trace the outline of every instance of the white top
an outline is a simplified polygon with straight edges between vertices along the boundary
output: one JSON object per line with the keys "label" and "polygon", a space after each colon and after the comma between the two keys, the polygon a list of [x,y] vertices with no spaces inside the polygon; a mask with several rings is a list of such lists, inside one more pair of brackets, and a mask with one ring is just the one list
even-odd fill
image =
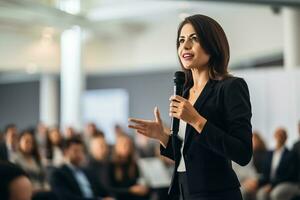
{"label": "white top", "polygon": [[271,167],[271,171],[270,176],[271,180],[275,178],[277,168],[278,168],[280,160],[281,160],[284,149],[284,147],[281,147],[281,148],[273,152],[272,163]]}
{"label": "white top", "polygon": [[[181,148],[181,155],[183,155],[183,151],[184,145],[185,135],[186,127],[187,123],[185,121],[181,120],[180,119],[180,124],[178,134],[179,138],[183,141]],[[185,172],[186,170],[185,162],[183,156],[181,156],[181,159],[179,165],[177,169],[177,172]]]}

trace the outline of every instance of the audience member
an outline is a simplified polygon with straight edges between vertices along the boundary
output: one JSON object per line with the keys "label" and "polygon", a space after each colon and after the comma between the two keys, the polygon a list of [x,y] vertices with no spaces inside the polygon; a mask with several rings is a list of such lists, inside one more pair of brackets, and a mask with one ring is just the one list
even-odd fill
{"label": "audience member", "polygon": [[59,167],[64,161],[63,155],[62,148],[63,139],[60,132],[58,128],[51,128],[47,134],[46,143],[46,153],[47,165],[50,166],[55,167]]}
{"label": "audience member", "polygon": [[[82,141],[77,137],[71,137],[65,141],[64,150],[64,154],[66,163],[59,168],[54,171],[50,178],[50,182],[53,190],[61,199],[68,200],[96,200],[103,196],[107,196],[108,194],[106,190],[101,185],[94,177],[89,177],[87,173],[82,168],[85,158],[84,145]],[[101,199],[107,200],[112,199],[109,197]]]}
{"label": "audience member", "polygon": [[73,127],[69,126],[65,128],[65,130],[64,135],[66,139],[71,138],[77,136],[77,134]]}
{"label": "audience member", "polygon": [[38,144],[41,156],[46,157],[46,145],[47,139],[48,129],[46,125],[44,123],[40,122],[40,124],[39,122],[36,128],[36,132],[35,130],[36,134],[35,137],[37,141],[37,145]]}
{"label": "audience member", "polygon": [[254,131],[252,136],[253,152],[253,164],[257,173],[259,176],[262,175],[264,166],[265,159],[267,154],[267,150],[266,145],[261,136],[259,132],[255,131]]}
{"label": "audience member", "polygon": [[233,162],[233,168],[237,175],[239,179],[241,186],[241,192],[244,200],[251,200],[255,199],[255,197],[258,187],[258,181],[261,174],[262,173],[263,163],[265,159],[267,150],[266,149],[265,144],[260,135],[257,131],[254,131],[252,135],[253,156],[250,162],[245,166],[241,166]]}
{"label": "audience member", "polygon": [[104,138],[104,133],[97,128],[96,124],[91,122],[92,123],[88,123],[85,128],[84,135],[84,139],[85,145],[89,145],[92,138],[97,135],[102,135]]}
{"label": "audience member", "polygon": [[[300,182],[300,139],[298,139],[298,140],[293,146],[292,151],[294,154],[296,158],[296,164],[298,171],[297,170],[298,178],[298,182]],[[298,138],[300,135],[300,120],[298,123]]]}
{"label": "audience member", "polygon": [[91,139],[89,148],[90,155],[88,163],[86,168],[88,173],[95,178],[97,178],[100,183],[108,190],[109,190],[110,183],[109,170],[109,149],[108,144],[107,144],[103,135],[99,134],[100,135],[94,135]]}
{"label": "audience member", "polygon": [[19,167],[11,163],[6,162],[4,161],[0,161],[0,175],[1,179],[0,184],[0,199],[3,200],[31,200],[32,196],[32,185],[28,176],[24,170],[23,170]]}
{"label": "audience member", "polygon": [[135,157],[135,150],[133,142],[128,136],[124,135],[119,135],[116,141],[114,148],[110,170],[111,190],[115,193],[118,200],[141,200],[146,199],[149,195],[149,189],[145,186],[138,183],[140,177],[138,168]]}
{"label": "audience member", "polygon": [[[286,130],[282,128],[277,128],[274,134],[274,137],[276,142],[276,146],[274,150],[267,153],[265,161],[263,173],[259,180],[259,186],[262,186],[258,191],[256,196],[258,200],[263,200],[272,199],[276,200],[281,198],[283,193],[285,189],[281,184],[286,182],[290,182],[294,181],[295,176],[293,173],[293,164],[292,155],[285,145],[287,138],[287,134]],[[287,199],[286,195],[283,200]]]}
{"label": "audience member", "polygon": [[38,148],[37,143],[34,136],[31,132],[27,131],[23,131],[20,136],[19,139],[19,151],[16,156],[14,162],[20,166],[29,176],[32,182],[34,191],[38,191],[43,190],[48,188],[48,186],[46,182],[46,178],[44,169],[42,164],[41,159]]}
{"label": "audience member", "polygon": [[10,124],[6,126],[4,134],[4,140],[0,142],[0,160],[7,161],[13,161],[15,156],[17,152],[17,129],[16,125],[12,124]]}

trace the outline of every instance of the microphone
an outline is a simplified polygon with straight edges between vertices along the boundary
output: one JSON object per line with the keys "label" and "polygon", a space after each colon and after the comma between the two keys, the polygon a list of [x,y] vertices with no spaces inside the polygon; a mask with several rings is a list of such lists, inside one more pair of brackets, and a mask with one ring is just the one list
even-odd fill
{"label": "microphone", "polygon": [[[185,83],[185,73],[182,71],[176,71],[173,78],[174,82],[174,95],[182,96],[184,83]],[[171,126],[172,124],[171,130],[173,134],[177,135],[179,130],[179,124],[180,120],[176,118],[173,117],[171,120]]]}

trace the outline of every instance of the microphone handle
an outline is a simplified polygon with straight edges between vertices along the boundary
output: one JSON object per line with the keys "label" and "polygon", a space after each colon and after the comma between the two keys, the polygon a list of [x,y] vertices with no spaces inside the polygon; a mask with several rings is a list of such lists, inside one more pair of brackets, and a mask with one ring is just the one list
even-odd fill
{"label": "microphone handle", "polygon": [[[172,117],[171,122],[171,126],[172,124],[171,130],[174,135],[177,135],[179,130],[179,126],[180,120],[178,118]],[[182,94],[183,86],[179,85],[174,85],[174,95],[182,96]]]}

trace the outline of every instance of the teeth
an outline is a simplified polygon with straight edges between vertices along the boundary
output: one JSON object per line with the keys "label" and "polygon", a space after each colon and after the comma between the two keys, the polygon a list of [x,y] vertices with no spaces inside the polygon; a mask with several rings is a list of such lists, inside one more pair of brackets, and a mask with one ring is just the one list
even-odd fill
{"label": "teeth", "polygon": [[192,57],[194,55],[190,54],[184,54],[183,57],[184,58]]}

